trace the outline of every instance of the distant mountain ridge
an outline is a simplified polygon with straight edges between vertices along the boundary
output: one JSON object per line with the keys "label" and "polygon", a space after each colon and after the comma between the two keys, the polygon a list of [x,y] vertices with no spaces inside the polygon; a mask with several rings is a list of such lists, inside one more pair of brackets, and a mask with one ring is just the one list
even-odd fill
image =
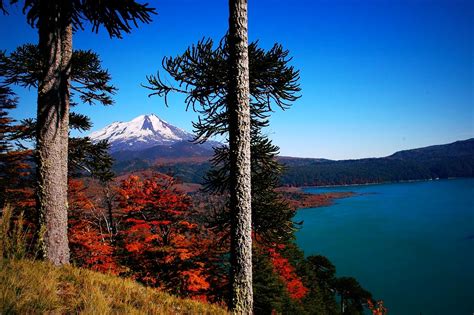
{"label": "distant mountain ridge", "polygon": [[386,158],[407,160],[408,159],[423,159],[453,157],[468,156],[472,156],[474,147],[474,138],[461,141],[457,141],[452,143],[440,145],[434,145],[426,147],[408,150],[399,151]]}

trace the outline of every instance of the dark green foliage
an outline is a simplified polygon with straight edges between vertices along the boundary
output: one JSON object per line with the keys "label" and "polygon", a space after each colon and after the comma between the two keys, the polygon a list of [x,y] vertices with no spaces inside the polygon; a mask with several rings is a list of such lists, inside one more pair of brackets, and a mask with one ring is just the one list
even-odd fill
{"label": "dark green foliage", "polygon": [[314,256],[310,256],[306,258],[307,264],[311,274],[314,278],[310,279],[312,283],[317,284],[325,291],[331,291],[334,281],[336,269],[334,265],[325,257],[320,255],[316,255]]}
{"label": "dark green foliage", "polygon": [[335,292],[334,285],[336,268],[326,257],[319,255],[315,256],[310,256],[306,258],[304,265],[306,269],[306,286],[310,289],[310,293],[304,298],[305,305],[309,306],[311,310],[314,310],[313,314],[332,314],[337,313],[337,305],[335,297]]}
{"label": "dark green foliage", "polygon": [[[307,294],[301,301],[302,310],[297,314],[364,314],[364,309],[367,305],[367,301],[372,298],[372,294],[360,286],[357,280],[351,277],[336,277],[336,268],[326,257],[319,255],[304,257],[304,253],[293,243],[289,243],[282,252],[282,255],[287,258],[296,269],[297,274],[300,276],[304,284],[309,290]],[[344,312],[342,312],[342,302],[344,305]]]}
{"label": "dark green foliage", "polygon": [[[113,100],[111,96],[118,90],[110,84],[111,77],[107,70],[102,68],[99,56],[95,53],[89,50],[75,50],[72,55],[71,64],[71,98],[74,99],[74,95],[78,96],[82,103],[93,104],[97,102],[103,105],[109,105],[113,104]],[[37,88],[42,72],[42,65],[40,52],[37,45],[30,44],[26,44],[19,47],[8,56],[3,52],[0,53],[0,72],[4,77],[5,83],[9,85],[13,84],[29,88]],[[73,101],[71,105],[77,105]]]}
{"label": "dark green foliage", "polygon": [[87,137],[82,138],[69,138],[69,155],[70,171],[75,172],[85,171],[88,174],[98,179],[103,183],[110,182],[114,176],[114,174],[111,169],[113,163],[113,159],[108,152],[109,146],[108,142],[105,140],[94,143]]}
{"label": "dark green foliage", "polygon": [[289,302],[290,299],[286,291],[286,289],[283,283],[275,273],[272,265],[267,256],[254,248],[252,257],[253,275],[254,310],[255,314],[271,314],[273,310],[281,312],[284,304]]}
{"label": "dark green foliage", "polygon": [[4,83],[8,85],[15,84],[20,86],[29,88],[32,87],[37,88],[39,79],[42,71],[40,59],[39,50],[37,46],[32,44],[25,44],[18,47],[8,56],[5,51],[0,52],[0,72],[4,79]]}
{"label": "dark green foliage", "polygon": [[[156,13],[154,8],[149,7],[147,3],[140,4],[133,0],[72,0],[70,4],[71,6],[71,18],[74,29],[83,29],[86,21],[92,25],[92,31],[97,33],[101,24],[105,28],[111,37],[116,37],[121,38],[121,32],[130,33],[133,26],[137,26],[138,22],[147,23],[151,22],[151,15]],[[36,28],[39,16],[39,0],[25,0],[23,3],[23,12],[27,14],[28,23],[32,26]],[[3,13],[7,13],[4,7],[3,0],[0,0],[0,9]],[[18,0],[9,0],[10,4],[22,2]]]}
{"label": "dark green foliage", "polygon": [[275,311],[278,314],[308,314],[306,306],[298,300],[291,299],[281,278],[274,271],[272,263],[262,250],[254,249],[253,252],[253,281],[254,303],[254,314],[274,314]]}
{"label": "dark green foliage", "polygon": [[[29,118],[21,121],[21,129],[16,132],[13,136],[13,140],[21,140],[35,142],[36,119]],[[71,129],[74,129],[82,132],[90,130],[92,127],[92,123],[90,122],[90,118],[82,114],[75,113],[70,111],[69,116],[69,125]]]}
{"label": "dark green foliage", "polygon": [[82,132],[90,130],[92,127],[92,122],[91,122],[89,117],[85,115],[73,112],[69,112],[69,125],[71,129],[74,129]]}
{"label": "dark green foliage", "polygon": [[[108,182],[115,176],[111,169],[113,160],[109,153],[109,144],[105,141],[94,143],[87,137],[69,137],[68,153],[69,167],[69,171],[71,175],[79,175],[85,173],[93,176],[104,182]],[[21,121],[19,130],[14,133],[10,139],[24,142],[30,142],[30,146],[34,146],[35,141],[36,119],[26,119]],[[89,118],[84,115],[70,112],[69,128],[81,131],[88,131],[92,126]]]}
{"label": "dark green foliage", "polygon": [[27,204],[23,202],[27,193],[22,189],[31,184],[31,176],[33,162],[33,158],[30,150],[21,146],[17,139],[17,135],[22,132],[23,126],[16,124],[15,120],[9,117],[9,111],[17,107],[18,99],[11,89],[7,86],[0,85],[0,208],[6,202],[18,201],[15,210],[20,211],[25,210],[20,208]]}
{"label": "dark green foliage", "polygon": [[0,86],[0,154],[4,154],[11,150],[12,148],[8,140],[12,134],[15,130],[12,124],[14,121],[9,115],[9,111],[17,107],[17,98],[14,92],[8,87],[4,86]]}
{"label": "dark green foliage", "polygon": [[341,314],[362,314],[365,305],[367,305],[367,301],[373,297],[369,292],[362,288],[355,278],[349,277],[342,277],[336,279],[334,285],[336,290],[340,296],[341,302]]}
{"label": "dark green foliage", "polygon": [[456,177],[474,177],[474,139],[464,140],[450,144],[417,149],[398,152],[388,157],[367,159],[334,161],[310,159],[285,158],[284,162],[288,170],[283,174],[281,182],[284,185],[300,186],[309,185],[335,185],[389,182]]}
{"label": "dark green foliage", "polygon": [[9,115],[9,111],[17,107],[17,98],[13,91],[8,87],[0,86],[0,207],[3,207],[4,203],[7,198],[7,189],[13,188],[20,178],[19,174],[14,174],[18,169],[13,165],[16,165],[22,157],[12,154],[11,152],[13,148],[11,141],[12,134],[16,133],[16,127],[13,125],[14,121]]}
{"label": "dark green foliage", "polygon": [[[276,161],[275,157],[278,152],[279,148],[271,143],[269,139],[254,131],[252,134],[251,145],[252,205],[252,221],[254,233],[258,234],[257,241],[269,244],[274,243],[284,243],[293,238],[293,234],[295,230],[295,224],[293,220],[294,212],[275,189],[279,185],[280,175],[282,171],[282,166]],[[215,154],[211,162],[214,165],[205,177],[205,190],[213,193],[224,194],[229,190],[229,156],[228,147],[221,147],[215,150]],[[217,220],[215,224],[221,228],[225,228],[229,224],[230,218],[230,214],[226,209]]]}
{"label": "dark green foliage", "polygon": [[267,242],[285,243],[293,238],[296,227],[293,218],[295,213],[283,199],[281,195],[274,190],[279,186],[280,175],[284,168],[277,162],[275,158],[279,151],[278,147],[272,144],[270,140],[259,133],[252,135],[251,155],[252,183],[252,218],[254,231],[261,237],[260,241]]}

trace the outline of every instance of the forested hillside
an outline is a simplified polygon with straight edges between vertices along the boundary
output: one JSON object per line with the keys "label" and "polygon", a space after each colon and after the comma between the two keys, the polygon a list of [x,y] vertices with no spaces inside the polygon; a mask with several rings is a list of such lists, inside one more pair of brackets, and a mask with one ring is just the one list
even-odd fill
{"label": "forested hillside", "polygon": [[298,186],[333,185],[358,184],[414,180],[459,177],[474,177],[474,138],[463,141],[458,141],[450,144],[433,146],[417,149],[401,151],[387,157],[352,160],[332,161],[326,160],[294,159],[288,158],[284,160],[288,170],[282,175],[282,184]]}
{"label": "forested hillside", "polygon": [[[277,159],[286,167],[281,179],[281,186],[308,186],[358,184],[444,178],[461,177],[474,177],[474,138],[445,145],[439,145],[410,150],[400,151],[383,158],[370,158],[354,160],[342,160],[338,161],[323,159],[281,157]],[[204,176],[210,167],[210,163],[204,159],[197,160],[196,158],[184,159],[174,162],[170,161],[165,153],[162,161],[154,162],[141,158],[135,153],[133,159],[121,159],[115,163],[114,169],[120,173],[150,169],[172,175],[185,182],[201,183]]]}

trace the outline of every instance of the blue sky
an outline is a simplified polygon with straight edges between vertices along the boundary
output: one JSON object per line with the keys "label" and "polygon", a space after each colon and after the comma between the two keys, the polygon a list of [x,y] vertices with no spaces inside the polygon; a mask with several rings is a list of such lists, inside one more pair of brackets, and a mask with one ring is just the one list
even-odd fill
{"label": "blue sky", "polygon": [[[474,137],[474,53],[474,2],[469,0],[367,0],[363,1],[337,0],[290,1],[276,0],[249,0],[249,40],[259,40],[262,47],[269,48],[277,41],[290,51],[294,66],[301,71],[302,97],[287,112],[276,111],[266,132],[281,149],[281,155],[338,159],[385,156],[399,150],[444,143]],[[73,45],[77,49],[91,49],[97,52],[112,75],[114,85],[119,88],[113,107],[82,105],[77,110],[91,116],[95,131],[114,121],[125,121],[145,113],[155,113],[172,124],[191,130],[191,121],[197,117],[193,112],[186,112],[182,97],[172,95],[168,109],[160,97],[147,98],[148,92],[139,85],[145,82],[145,76],[154,73],[160,68],[162,57],[182,53],[189,45],[204,37],[219,40],[226,31],[228,15],[227,1],[165,0],[151,2],[159,12],[151,25],[143,25],[121,40],[109,38],[103,29],[94,35],[89,29],[75,33]],[[8,16],[0,16],[0,49],[11,51],[18,45],[37,42],[36,32],[27,25],[19,7],[13,5]],[[18,119],[35,116],[36,92],[16,89],[20,97],[20,106],[12,115]]]}

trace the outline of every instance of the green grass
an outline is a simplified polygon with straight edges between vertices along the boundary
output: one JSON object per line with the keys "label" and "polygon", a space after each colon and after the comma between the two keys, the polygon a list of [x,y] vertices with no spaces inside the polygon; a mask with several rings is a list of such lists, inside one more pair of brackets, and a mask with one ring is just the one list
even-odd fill
{"label": "green grass", "polygon": [[190,300],[178,298],[151,288],[147,288],[133,281],[70,266],[66,266],[58,268],[44,262],[25,260],[5,260],[0,259],[0,314],[69,314],[73,313],[88,314],[228,314],[225,310],[217,306]]}

